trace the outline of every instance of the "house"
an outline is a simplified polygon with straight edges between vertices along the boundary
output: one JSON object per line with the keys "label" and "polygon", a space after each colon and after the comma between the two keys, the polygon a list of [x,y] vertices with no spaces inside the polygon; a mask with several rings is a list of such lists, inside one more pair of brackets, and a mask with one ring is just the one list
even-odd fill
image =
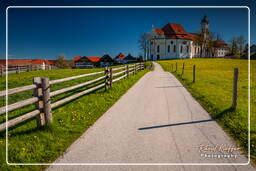
{"label": "house", "polygon": [[92,68],[97,67],[97,65],[99,61],[100,57],[90,57],[82,56],[80,57],[75,57],[73,58],[74,62],[75,68]]}
{"label": "house", "polygon": [[[39,67],[37,68],[40,69],[44,69],[42,70],[46,69],[46,66],[55,66],[56,61],[55,60],[51,60],[37,59],[8,59],[7,61],[7,65],[10,66],[15,66],[20,65],[18,66],[31,65]],[[0,60],[0,65],[6,65],[6,60]]]}
{"label": "house", "polygon": [[222,40],[215,40],[217,41],[213,41],[213,46],[215,50],[214,51],[214,57],[222,57],[227,56],[225,55],[229,52],[228,49],[228,45]]}
{"label": "house", "polygon": [[84,56],[80,57],[75,57],[73,58],[74,62],[75,68],[90,68],[101,67],[110,66],[114,64],[114,61],[109,55],[105,54],[107,55],[103,55],[103,57],[88,57]]}
{"label": "house", "polygon": [[254,45],[251,45],[250,50],[250,54],[252,55],[256,53],[256,44],[252,44]]}
{"label": "house", "polygon": [[116,61],[121,64],[125,64],[135,62],[138,60],[130,54],[127,55],[129,56],[125,56],[123,53],[119,53],[115,58]]}
{"label": "house", "polygon": [[[204,39],[202,40],[206,40],[209,32],[209,20],[205,15],[201,22],[201,35],[187,32],[182,26],[182,25],[174,23],[170,23],[166,24],[163,28],[153,28],[150,34],[149,56],[147,60],[152,60],[182,58],[206,57],[208,57],[210,53],[206,49],[203,45],[199,45],[198,41]],[[217,48],[216,49],[216,53],[217,57],[224,57],[227,52],[226,43],[224,41],[216,43]]]}
{"label": "house", "polygon": [[114,60],[108,55],[106,54],[102,56],[99,61],[100,63],[100,67],[103,67],[110,66],[114,65]]}

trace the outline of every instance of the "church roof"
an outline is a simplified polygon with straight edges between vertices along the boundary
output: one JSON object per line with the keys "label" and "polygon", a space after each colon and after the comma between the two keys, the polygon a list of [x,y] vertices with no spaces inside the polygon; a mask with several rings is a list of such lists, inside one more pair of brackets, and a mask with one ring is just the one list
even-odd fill
{"label": "church roof", "polygon": [[186,31],[182,26],[181,24],[171,23],[166,24],[163,28],[155,28],[154,31],[159,35],[165,35],[166,38],[173,39],[179,39],[194,40],[196,38],[196,34],[186,32]]}

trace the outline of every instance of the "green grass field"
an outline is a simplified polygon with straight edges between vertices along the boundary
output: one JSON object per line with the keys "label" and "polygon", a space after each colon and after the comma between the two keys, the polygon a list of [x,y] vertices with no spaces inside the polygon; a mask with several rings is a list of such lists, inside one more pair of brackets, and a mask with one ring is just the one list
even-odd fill
{"label": "green grass field", "polygon": [[[16,128],[9,131],[8,135],[9,139],[8,146],[9,163],[51,163],[60,155],[85,131],[103,114],[137,81],[148,71],[147,69],[137,73],[136,75],[131,75],[128,79],[124,79],[116,83],[106,92],[102,89],[100,89],[87,95],[81,97],[56,109],[53,110],[53,123],[49,126],[39,130],[36,125],[36,120],[32,119]],[[103,69],[76,69],[72,70],[68,69],[66,70],[42,71],[35,71],[27,73],[15,74],[9,75],[9,88],[17,87],[32,84],[32,77],[39,76],[49,77],[51,80],[98,71]],[[41,170],[48,166],[8,166],[5,162],[5,134],[3,131],[0,135],[0,170]],[[80,83],[98,76],[91,76],[93,77],[79,79],[59,84],[50,88],[54,90]],[[17,101],[31,97],[32,91],[27,91],[9,97],[9,103],[13,103]],[[9,118],[16,117],[34,109],[33,105],[28,106],[10,113]],[[78,90],[73,91],[52,99],[54,101],[83,90],[89,87],[85,87]],[[1,85],[0,89],[4,90],[5,77],[0,79]],[[0,118],[0,123],[5,122],[5,115]],[[1,106],[4,106],[4,97],[1,100]]]}
{"label": "green grass field", "polygon": [[[224,129],[227,132],[235,139],[238,144],[242,146],[245,152],[248,151],[248,60],[222,59],[187,59],[185,60],[168,60],[158,61],[165,71],[172,72],[190,92],[201,104],[217,121]],[[255,165],[256,155],[256,95],[256,61],[251,61],[251,73],[250,77],[251,83],[251,119],[251,158]],[[233,80],[233,72],[234,68],[239,68],[238,93],[237,109],[235,111],[231,109],[232,102]],[[196,65],[196,82],[192,84],[193,65]],[[181,75],[183,62],[185,65],[184,74]],[[178,71],[175,71],[176,67],[176,61],[178,65]]]}

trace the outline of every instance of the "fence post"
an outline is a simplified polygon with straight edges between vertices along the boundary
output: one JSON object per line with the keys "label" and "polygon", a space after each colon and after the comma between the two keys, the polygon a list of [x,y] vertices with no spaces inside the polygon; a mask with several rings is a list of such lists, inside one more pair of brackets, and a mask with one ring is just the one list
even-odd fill
{"label": "fence post", "polygon": [[175,72],[177,72],[177,66],[178,68],[177,63],[176,61],[176,63],[176,68]]}
{"label": "fence post", "polygon": [[126,75],[127,79],[129,75],[129,67],[127,63],[126,67],[126,71],[127,77]]}
{"label": "fence post", "polygon": [[106,66],[104,70],[105,70],[105,91],[107,91],[108,79],[108,68]]}
{"label": "fence post", "polygon": [[1,64],[1,76],[5,75],[4,74],[3,64],[2,66]]}
{"label": "fence post", "polygon": [[45,124],[45,116],[43,112],[43,108],[42,93],[43,95],[42,88],[42,81],[40,77],[34,77],[33,79],[33,83],[37,86],[34,91],[34,96],[39,98],[39,101],[35,103],[36,110],[37,109],[41,112],[37,115],[36,120],[37,118],[37,127],[40,128],[44,126]]}
{"label": "fence post", "polygon": [[109,77],[109,84],[111,88],[112,86],[113,75],[112,72],[112,68],[110,68],[109,71],[110,72],[109,75],[110,79]]}
{"label": "fence post", "polygon": [[234,72],[233,85],[233,97],[232,108],[235,109],[236,109],[237,103],[237,90],[238,76],[238,68],[234,68]]}
{"label": "fence post", "polygon": [[52,122],[52,115],[51,108],[50,93],[50,89],[49,78],[45,77],[43,77],[41,78],[42,82],[42,93],[43,107],[43,111],[45,116],[45,120],[46,124],[48,124]]}
{"label": "fence post", "polygon": [[29,72],[29,65],[26,65],[26,71]]}
{"label": "fence post", "polygon": [[18,64],[16,67],[16,73],[19,74],[20,72],[20,68]]}
{"label": "fence post", "polygon": [[196,77],[195,73],[196,67],[197,66],[193,65],[193,83],[195,83],[195,78],[196,80],[195,76]]}
{"label": "fence post", "polygon": [[135,62],[134,70],[134,74],[136,74],[136,68],[137,66]]}
{"label": "fence post", "polygon": [[184,64],[183,62],[182,70],[182,74],[181,75],[185,74],[184,73]]}

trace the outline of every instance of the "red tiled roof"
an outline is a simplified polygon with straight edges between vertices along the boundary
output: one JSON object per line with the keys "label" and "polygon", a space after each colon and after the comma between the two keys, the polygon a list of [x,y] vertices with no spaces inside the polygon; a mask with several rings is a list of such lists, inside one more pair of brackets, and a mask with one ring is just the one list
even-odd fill
{"label": "red tiled roof", "polygon": [[217,40],[212,43],[214,43],[214,47],[225,48],[227,47],[227,45],[224,41],[220,40]]}
{"label": "red tiled roof", "polygon": [[99,62],[101,57],[86,57],[92,62]]}
{"label": "red tiled roof", "polygon": [[173,23],[169,23],[165,25],[162,29],[158,28],[156,28],[154,29],[157,34],[160,35],[164,35],[167,37],[165,38],[175,39],[179,39],[194,40],[196,38],[196,34],[194,34],[186,32],[186,30],[181,26],[183,25]]}
{"label": "red tiled roof", "polygon": [[187,33],[183,27],[179,24],[171,23],[169,23],[163,27],[162,30],[164,31],[165,35],[178,34],[187,34]]}
{"label": "red tiled roof", "polygon": [[115,58],[124,59],[126,57],[123,53],[119,53],[117,57]]}
{"label": "red tiled roof", "polygon": [[72,58],[74,59],[72,60],[76,61],[81,59],[83,57],[77,56]]}
{"label": "red tiled roof", "polygon": [[155,28],[154,31],[159,35],[164,35],[164,31],[160,28]]}
{"label": "red tiled roof", "polygon": [[[47,60],[41,59],[8,59],[8,65],[42,65],[44,63],[46,65],[53,65],[54,63],[53,61],[55,60],[51,60],[51,62]],[[6,60],[0,60],[0,65],[6,65]]]}

